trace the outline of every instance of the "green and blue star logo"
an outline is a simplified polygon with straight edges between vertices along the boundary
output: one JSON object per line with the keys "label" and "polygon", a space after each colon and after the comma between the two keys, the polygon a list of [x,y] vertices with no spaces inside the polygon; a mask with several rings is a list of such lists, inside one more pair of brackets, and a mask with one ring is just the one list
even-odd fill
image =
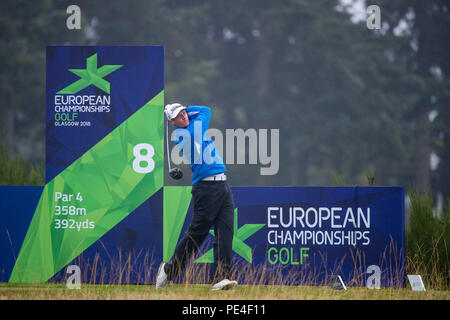
{"label": "green and blue star logo", "polygon": [[104,65],[98,69],[97,54],[94,54],[87,58],[86,63],[86,69],[69,69],[69,71],[75,74],[81,78],[75,82],[69,85],[63,89],[57,92],[57,94],[74,94],[91,85],[93,85],[102,90],[108,94],[110,94],[110,83],[103,78],[108,75],[120,68],[124,65]]}
{"label": "green and blue star logo", "polygon": [[[252,249],[244,241],[265,226],[265,224],[246,224],[238,228],[238,208],[235,208],[234,215],[234,231],[233,236],[232,247],[233,251],[246,260],[247,262],[252,263]],[[209,251],[195,261],[195,262],[200,263],[214,263],[213,249],[210,249]],[[214,231],[210,229],[210,234],[214,235]]]}
{"label": "green and blue star logo", "polygon": [[[164,208],[163,223],[163,260],[167,262],[172,257],[182,229],[192,197],[190,186],[165,186],[163,190],[164,192],[164,199],[163,204]],[[238,207],[234,211],[234,231],[232,243],[232,250],[248,262],[252,264],[252,248],[245,243],[245,241],[266,225],[264,224],[244,224],[238,228]],[[213,263],[214,259],[213,248],[194,261],[197,263]],[[214,236],[214,231],[210,229],[210,234]]]}

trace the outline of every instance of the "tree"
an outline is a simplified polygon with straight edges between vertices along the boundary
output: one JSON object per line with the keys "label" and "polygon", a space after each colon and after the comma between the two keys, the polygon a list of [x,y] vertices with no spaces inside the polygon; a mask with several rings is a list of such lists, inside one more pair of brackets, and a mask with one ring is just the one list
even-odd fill
{"label": "tree", "polygon": [[[291,0],[281,2],[252,0],[248,1],[183,1],[175,0],[157,1],[135,0],[124,2],[78,1],[83,17],[82,32],[68,31],[65,27],[65,3],[47,0],[34,7],[27,3],[21,7],[6,3],[1,5],[7,14],[4,19],[8,44],[2,52],[0,97],[8,104],[12,92],[17,99],[18,87],[24,91],[14,103],[14,121],[6,121],[7,125],[28,124],[23,130],[8,129],[7,132],[20,132],[26,134],[42,133],[43,121],[35,121],[27,108],[42,98],[44,43],[65,43],[103,45],[165,45],[165,101],[213,106],[214,116],[210,126],[224,130],[228,128],[280,128],[280,170],[276,176],[259,176],[259,166],[229,166],[235,184],[309,185],[328,184],[332,173],[337,172],[350,184],[365,184],[367,169],[374,173],[376,184],[407,184],[412,179],[412,172],[422,172],[415,181],[428,181],[425,162],[432,140],[442,144],[444,131],[445,112],[440,111],[433,125],[440,128],[427,127],[421,132],[418,125],[438,105],[430,100],[431,95],[440,103],[446,96],[444,82],[426,74],[428,57],[441,55],[432,52],[419,59],[413,45],[418,39],[413,27],[405,28],[412,33],[400,36],[393,31],[408,11],[408,1],[378,2],[381,7],[383,30],[368,30],[365,21],[353,24],[350,14],[340,9],[338,0],[317,1]],[[20,41],[34,43],[25,56],[30,62],[13,60],[10,53],[21,47]],[[34,27],[29,31],[19,9],[33,10]],[[422,28],[434,32],[433,19],[428,17]],[[443,75],[447,73],[442,56],[439,64],[433,60]],[[8,80],[18,72],[22,73],[13,85]],[[2,108],[2,119],[10,116],[7,109]],[[425,112],[417,112],[421,107],[426,103]],[[19,22],[13,22],[13,16],[19,16]],[[32,77],[22,76],[31,70]],[[445,34],[440,34],[436,39],[444,39]],[[414,168],[418,158],[421,166]]]}
{"label": "tree", "polygon": [[[404,45],[396,47],[396,55],[402,59],[406,60],[410,72],[421,79],[420,97],[410,115],[415,127],[414,161],[415,165],[414,185],[418,187],[422,192],[430,192],[433,186],[434,191],[443,193],[445,199],[450,198],[450,171],[449,167],[450,151],[450,144],[448,130],[450,126],[449,109],[450,62],[448,58],[448,54],[450,47],[450,2],[443,0],[421,1],[403,1],[382,1],[380,5],[385,9],[387,20],[390,27],[389,32],[395,34],[400,38],[407,40]],[[430,165],[430,155],[434,151],[440,158],[439,167],[435,172],[431,172]],[[433,122],[429,119],[432,113],[437,115]],[[399,32],[399,26],[403,26],[403,31]]]}
{"label": "tree", "polygon": [[[1,15],[0,24],[2,31],[0,38],[1,43],[0,56],[0,116],[2,129],[0,133],[6,141],[8,151],[12,157],[16,152],[24,154],[26,158],[43,159],[43,141],[45,105],[44,97],[45,69],[45,48],[48,43],[57,42],[64,43],[79,36],[79,32],[69,33],[66,27],[65,20],[66,16],[64,4],[60,2],[46,0],[35,2],[19,0],[17,1],[1,1],[0,6]],[[36,152],[35,144],[37,144],[40,152]],[[41,137],[41,141],[36,137]]]}
{"label": "tree", "polygon": [[227,125],[246,125],[250,127],[278,127],[281,133],[281,170],[277,177],[258,177],[249,169],[239,171],[240,179],[265,184],[326,184],[333,169],[357,183],[364,183],[366,167],[373,167],[377,177],[377,183],[399,184],[405,181],[406,172],[410,166],[409,155],[411,151],[410,126],[404,116],[417,97],[413,95],[405,99],[405,94],[417,90],[418,80],[410,77],[404,63],[390,58],[389,51],[393,45],[393,37],[370,31],[365,25],[352,23],[348,14],[336,11],[337,1],[318,2],[304,1],[288,1],[283,3],[249,2],[238,7],[229,2],[220,2],[211,7],[209,15],[215,17],[211,27],[218,47],[220,86],[214,85],[211,89],[228,111]]}

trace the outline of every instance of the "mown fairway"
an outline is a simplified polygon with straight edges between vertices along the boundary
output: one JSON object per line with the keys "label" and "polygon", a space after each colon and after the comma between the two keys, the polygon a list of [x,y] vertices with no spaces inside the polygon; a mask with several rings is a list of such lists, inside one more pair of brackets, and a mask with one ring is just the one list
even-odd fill
{"label": "mown fairway", "polygon": [[325,287],[291,286],[253,286],[241,285],[231,291],[211,291],[210,285],[172,285],[162,290],[156,291],[154,285],[82,285],[80,289],[69,289],[63,284],[47,284],[23,285],[0,283],[0,300],[22,300],[45,299],[58,300],[73,299],[94,300],[98,299],[103,300],[115,299],[122,300],[138,300],[142,299],[149,300],[242,300],[260,299],[279,300],[450,300],[450,290],[428,290],[424,292],[413,292],[409,287],[402,289],[392,289],[388,288],[371,290],[366,288],[352,287],[345,291],[335,290]]}

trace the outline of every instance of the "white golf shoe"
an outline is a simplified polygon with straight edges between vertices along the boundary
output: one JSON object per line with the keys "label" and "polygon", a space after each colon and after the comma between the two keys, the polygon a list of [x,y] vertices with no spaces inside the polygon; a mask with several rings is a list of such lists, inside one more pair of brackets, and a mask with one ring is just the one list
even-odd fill
{"label": "white golf shoe", "polygon": [[237,285],[237,281],[234,280],[232,281],[228,279],[225,279],[213,285],[212,290],[212,291],[223,290],[227,290],[234,289]]}
{"label": "white golf shoe", "polygon": [[156,290],[161,289],[166,287],[168,282],[168,277],[165,271],[164,270],[165,262],[162,262],[160,266],[157,274],[156,281]]}

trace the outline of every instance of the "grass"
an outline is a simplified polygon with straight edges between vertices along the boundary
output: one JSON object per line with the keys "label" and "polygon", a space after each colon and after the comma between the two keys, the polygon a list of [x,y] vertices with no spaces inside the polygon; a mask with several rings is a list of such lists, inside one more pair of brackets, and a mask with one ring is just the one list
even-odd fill
{"label": "grass", "polygon": [[10,157],[7,150],[6,144],[4,141],[0,141],[0,185],[44,185],[44,178],[43,169],[38,166],[32,164],[28,164],[26,160],[19,156],[14,157]]}
{"label": "grass", "polygon": [[212,291],[210,285],[171,285],[161,290],[156,290],[154,285],[82,285],[80,289],[69,289],[63,284],[14,284],[0,283],[0,300],[80,300],[204,300],[450,300],[450,291],[430,290],[423,292],[414,292],[409,288],[391,289],[393,288],[371,289],[359,287],[351,287],[346,290],[334,290],[328,287],[294,286],[271,286],[239,285],[235,290],[225,291]]}

